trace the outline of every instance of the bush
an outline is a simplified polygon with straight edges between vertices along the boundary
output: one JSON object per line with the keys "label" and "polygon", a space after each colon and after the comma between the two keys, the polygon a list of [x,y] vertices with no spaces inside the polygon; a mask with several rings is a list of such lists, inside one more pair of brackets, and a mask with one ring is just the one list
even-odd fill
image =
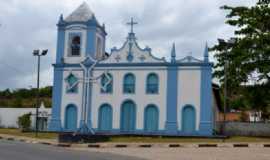
{"label": "bush", "polygon": [[26,113],[28,114],[25,114],[19,117],[18,120],[18,124],[19,128],[23,131],[29,131],[31,126],[31,117],[30,119],[31,113]]}

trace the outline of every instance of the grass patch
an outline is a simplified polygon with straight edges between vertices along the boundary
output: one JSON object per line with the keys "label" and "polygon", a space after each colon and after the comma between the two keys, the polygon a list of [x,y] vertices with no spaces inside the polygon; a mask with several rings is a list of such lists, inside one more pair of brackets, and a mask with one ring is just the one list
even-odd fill
{"label": "grass patch", "polygon": [[231,137],[227,139],[226,138],[226,142],[270,142],[270,137],[247,137],[237,136],[233,136],[235,137]]}
{"label": "grass patch", "polygon": [[[108,142],[115,143],[221,143],[225,142],[238,143],[244,142],[246,143],[251,142],[264,143],[262,142],[269,143],[270,143],[270,137],[246,137],[236,136],[225,139],[217,138],[206,138],[186,137],[153,137],[133,136],[111,136]],[[35,132],[22,132],[18,129],[2,129],[4,128],[0,129],[0,134],[4,134],[16,136],[22,136],[31,138],[35,138]],[[44,139],[57,139],[59,134],[55,133],[49,133],[41,132],[43,133],[38,133],[38,137],[36,138]]]}
{"label": "grass patch", "polygon": [[195,138],[177,137],[136,137],[128,136],[130,137],[120,136],[114,136],[116,137],[111,137],[109,142],[121,142],[138,143],[191,143],[206,142],[210,142],[215,143],[220,142],[223,140],[217,139],[199,138]]}
{"label": "grass patch", "polygon": [[[35,132],[22,132],[18,129],[9,129],[1,128],[0,130],[0,134],[5,134],[13,136],[22,136],[32,138],[36,138],[35,136]],[[50,133],[40,132],[39,131],[38,136],[37,138],[44,139],[57,139],[58,135],[57,133]]]}

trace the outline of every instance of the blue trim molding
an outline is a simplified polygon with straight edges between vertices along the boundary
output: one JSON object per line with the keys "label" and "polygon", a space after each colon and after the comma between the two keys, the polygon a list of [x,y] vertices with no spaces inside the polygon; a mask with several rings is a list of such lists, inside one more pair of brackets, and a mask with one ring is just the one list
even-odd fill
{"label": "blue trim molding", "polygon": [[60,131],[62,130],[61,123],[61,118],[60,120],[61,114],[61,108],[62,96],[63,78],[63,70],[61,69],[54,68],[54,78],[53,93],[52,110],[52,116],[51,120],[49,124],[48,130],[51,131]]}
{"label": "blue trim molding", "polygon": [[179,82],[178,81],[178,71],[177,66],[169,66],[167,72],[167,97],[166,95],[167,103],[166,101],[167,107],[166,105],[167,113],[167,117],[165,126],[167,134],[177,134],[178,127],[177,122],[177,101],[178,103],[177,97],[178,93],[177,91],[178,87],[177,87]]}
{"label": "blue trim molding", "polygon": [[[172,63],[166,62],[162,63],[158,62],[159,63],[152,63],[147,62],[143,63],[100,63],[96,64],[96,67],[176,67],[174,66],[181,67],[179,66],[186,67],[200,67],[207,66],[212,67],[213,65],[212,63],[196,62],[190,62]],[[59,68],[68,67],[75,67],[80,68],[80,64],[75,64],[57,63],[52,65]],[[179,69],[181,69],[180,67]]]}
{"label": "blue trim molding", "polygon": [[[91,117],[92,111],[92,106],[91,108],[92,104],[92,86],[94,86],[90,83],[88,83],[88,86],[90,86],[85,89],[89,89],[89,96],[88,94],[86,98],[90,101],[88,101],[88,105],[87,108],[89,108],[85,110],[87,110],[87,127],[90,129],[92,129],[92,121],[91,119],[92,115]],[[92,77],[92,72],[90,73],[91,75]]]}
{"label": "blue trim molding", "polygon": [[62,63],[62,59],[64,56],[65,40],[65,31],[62,27],[58,27],[57,40],[57,44],[56,63]]}
{"label": "blue trim molding", "polygon": [[[85,99],[86,101],[85,96],[85,85],[87,84],[83,83],[82,84],[82,90],[81,88],[82,92],[82,101],[80,102],[82,102],[81,106],[81,110],[80,123],[80,128],[82,128],[84,123],[83,116],[84,116],[83,113],[84,115],[83,111],[85,106]],[[85,77],[85,73],[86,74],[83,70],[83,77]]]}
{"label": "blue trim molding", "polygon": [[202,135],[207,136],[212,135],[213,129],[213,121],[212,117],[213,117],[212,98],[212,68],[210,67],[202,67],[201,70],[201,93],[200,91],[201,96],[200,105],[201,105],[200,110],[200,115],[199,134]]}
{"label": "blue trim molding", "polygon": [[86,56],[90,56],[89,55],[94,58],[95,57],[95,53],[96,49],[95,50],[96,38],[96,27],[88,27],[87,30],[87,36],[86,40],[87,38],[86,42],[87,40],[86,47]]}

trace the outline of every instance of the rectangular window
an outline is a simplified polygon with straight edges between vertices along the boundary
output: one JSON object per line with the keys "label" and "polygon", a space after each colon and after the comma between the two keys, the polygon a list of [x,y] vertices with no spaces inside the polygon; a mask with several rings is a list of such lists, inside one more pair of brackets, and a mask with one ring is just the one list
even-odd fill
{"label": "rectangular window", "polygon": [[81,33],[70,33],[69,35],[68,50],[68,56],[80,56],[81,54]]}

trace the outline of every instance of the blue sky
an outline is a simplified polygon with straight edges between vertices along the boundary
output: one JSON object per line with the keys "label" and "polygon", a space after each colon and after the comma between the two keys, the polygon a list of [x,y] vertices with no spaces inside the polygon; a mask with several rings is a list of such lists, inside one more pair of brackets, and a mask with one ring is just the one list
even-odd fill
{"label": "blue sky", "polygon": [[[129,0],[85,0],[95,14],[100,23],[105,23],[108,34],[106,48],[108,53],[113,46],[120,47],[124,41],[129,29],[126,23],[132,16],[139,23],[135,28],[135,32],[140,46],[148,46],[152,48],[153,54],[159,57],[169,57],[171,46],[174,41],[176,45],[177,58],[181,58],[192,52],[193,57],[201,58],[206,40],[211,47],[215,43],[218,37],[227,38],[233,35],[234,28],[224,24],[226,12],[218,8],[225,4],[234,6],[239,5],[243,5],[247,6],[255,3],[255,0],[157,0],[139,0],[133,1]],[[53,72],[51,64],[55,62],[56,36],[56,24],[61,13],[66,17],[84,1],[80,0],[0,0],[1,9],[0,12],[0,72],[1,76],[0,81],[0,89],[11,88],[26,88],[30,86],[36,87],[36,58],[32,56],[32,50],[37,48],[42,49],[44,48],[49,49],[49,53],[46,57],[42,57],[41,86],[52,85]]]}

